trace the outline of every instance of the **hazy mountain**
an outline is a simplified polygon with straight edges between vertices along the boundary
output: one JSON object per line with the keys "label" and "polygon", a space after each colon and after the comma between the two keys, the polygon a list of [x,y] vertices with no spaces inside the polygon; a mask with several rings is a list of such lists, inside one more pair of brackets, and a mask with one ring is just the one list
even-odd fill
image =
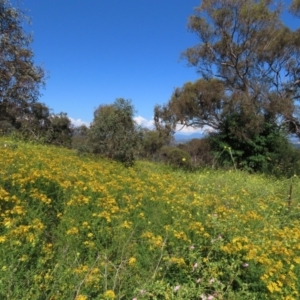
{"label": "hazy mountain", "polygon": [[[177,144],[182,143],[186,143],[191,140],[194,139],[200,139],[204,137],[205,137],[205,135],[200,133],[196,133],[188,134],[190,135],[177,133],[175,134],[174,135],[174,143]],[[300,144],[299,140],[295,139],[290,139],[290,141],[293,147],[297,149],[300,149]]]}
{"label": "hazy mountain", "polygon": [[300,144],[298,143],[292,143],[292,146],[297,149],[300,149]]}
{"label": "hazy mountain", "polygon": [[199,133],[195,133],[189,134],[190,135],[177,133],[175,135],[174,133],[175,143],[177,144],[181,143],[185,143],[193,139],[200,139],[204,137],[204,134]]}

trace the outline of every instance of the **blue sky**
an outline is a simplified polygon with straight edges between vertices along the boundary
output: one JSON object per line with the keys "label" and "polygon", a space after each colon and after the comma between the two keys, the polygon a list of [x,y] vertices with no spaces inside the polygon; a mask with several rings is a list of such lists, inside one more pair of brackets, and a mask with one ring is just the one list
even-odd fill
{"label": "blue sky", "polygon": [[[13,0],[32,20],[32,24],[29,30],[33,32],[34,38],[32,45],[36,64],[41,65],[48,73],[46,88],[41,91],[43,95],[39,100],[53,109],[55,113],[64,112],[78,124],[82,122],[90,123],[93,119],[93,112],[99,105],[110,104],[117,98],[131,99],[136,111],[136,120],[140,122],[145,126],[151,122],[153,115],[153,109],[156,104],[164,104],[169,100],[174,88],[182,86],[185,82],[197,80],[198,76],[195,69],[188,67],[186,61],[180,59],[180,53],[189,47],[197,44],[197,36],[193,33],[189,32],[186,27],[188,18],[193,12],[193,8],[199,6],[201,0]],[[287,19],[291,26],[296,25],[296,19]]]}
{"label": "blue sky", "polygon": [[187,30],[186,26],[188,18],[193,12],[193,8],[199,5],[200,0],[20,0],[16,0],[11,3],[17,3],[33,21],[30,29],[35,37],[32,46],[36,64],[42,65],[49,75],[40,100],[53,109],[55,113],[66,112],[71,119],[92,122],[94,109],[103,104],[110,104],[117,98],[121,97],[131,100],[137,112],[135,117],[143,118],[150,121],[153,116],[153,109],[156,104],[162,104],[168,101],[175,87],[181,86],[187,81],[195,81],[198,77],[195,69],[188,67],[186,61],[180,59],[180,53],[197,42],[196,36]]}

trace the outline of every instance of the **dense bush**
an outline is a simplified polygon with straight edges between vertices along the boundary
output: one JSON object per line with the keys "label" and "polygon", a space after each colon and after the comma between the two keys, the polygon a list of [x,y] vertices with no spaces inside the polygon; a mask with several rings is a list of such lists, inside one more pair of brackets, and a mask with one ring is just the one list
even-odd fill
{"label": "dense bush", "polygon": [[72,144],[73,126],[71,122],[66,113],[61,113],[59,114],[54,114],[49,117],[50,125],[46,133],[46,142],[57,146],[62,146],[70,148]]}
{"label": "dense bush", "polygon": [[89,128],[85,125],[80,125],[82,126],[75,127],[73,131],[72,142],[72,148],[76,150],[77,152],[81,154],[84,153],[88,153],[92,151],[89,146],[88,135]]}
{"label": "dense bush", "polygon": [[136,129],[136,125],[133,119],[134,108],[130,101],[119,98],[111,105],[105,105],[99,106],[94,113],[94,119],[88,132],[89,140],[89,147],[93,153],[100,154],[123,163],[128,166],[133,165],[135,159],[134,155],[135,151],[134,149],[138,144],[138,133]]}
{"label": "dense bush", "polygon": [[211,149],[209,140],[206,138],[202,138],[204,139],[193,139],[184,144],[179,144],[178,147],[183,150],[188,152],[190,154],[193,167],[197,168],[200,167],[212,167],[214,164],[214,157],[212,153],[211,154]]}
{"label": "dense bush", "polygon": [[187,169],[191,169],[192,167],[191,157],[190,157],[189,153],[177,147],[173,146],[163,146],[160,150],[160,157],[163,162],[167,163],[172,166],[177,167],[179,167]]}
{"label": "dense bush", "polygon": [[[292,147],[284,130],[274,123],[265,123],[262,131],[251,135],[244,126],[244,121],[241,115],[237,114],[233,114],[227,117],[226,122],[224,122],[219,132],[211,134],[209,138],[212,150],[220,167],[232,167],[252,172],[265,172],[279,176],[284,175],[289,176],[300,171],[299,164],[299,153]],[[236,134],[239,130],[239,135]]]}
{"label": "dense bush", "polygon": [[157,159],[159,155],[159,150],[164,146],[170,145],[170,144],[173,139],[172,135],[169,135],[164,132],[162,132],[158,130],[152,130],[145,128],[141,128],[139,129],[140,137],[139,158],[146,158],[150,160],[157,160]]}

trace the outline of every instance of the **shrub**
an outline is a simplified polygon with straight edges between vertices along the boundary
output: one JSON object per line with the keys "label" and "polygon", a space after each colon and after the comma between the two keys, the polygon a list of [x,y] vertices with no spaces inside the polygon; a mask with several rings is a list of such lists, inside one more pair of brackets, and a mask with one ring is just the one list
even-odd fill
{"label": "shrub", "polygon": [[195,168],[199,167],[212,166],[214,163],[214,157],[212,153],[211,154],[211,149],[209,140],[206,138],[202,138],[204,139],[193,139],[184,144],[179,145],[179,147],[183,150],[184,150],[190,154],[192,163]]}
{"label": "shrub", "polygon": [[239,114],[229,116],[219,132],[211,134],[209,138],[210,144],[214,154],[220,166],[225,167],[233,167],[250,172],[262,172],[272,174],[279,176],[284,175],[288,176],[292,175],[299,170],[298,164],[299,156],[296,151],[292,147],[284,130],[274,123],[265,123],[262,131],[254,134],[250,134],[246,130],[238,137],[234,131],[243,126],[243,121]]}
{"label": "shrub", "polygon": [[189,153],[177,147],[173,146],[163,146],[160,151],[160,157],[162,161],[167,163],[175,167],[181,167],[187,169],[191,169],[192,167],[191,157]]}
{"label": "shrub", "polygon": [[94,112],[94,118],[89,131],[89,141],[90,147],[93,153],[100,154],[123,163],[127,166],[132,166],[134,163],[134,149],[138,143],[138,136],[135,123],[133,119],[134,108],[130,101],[119,98],[111,105],[98,106],[100,107]]}

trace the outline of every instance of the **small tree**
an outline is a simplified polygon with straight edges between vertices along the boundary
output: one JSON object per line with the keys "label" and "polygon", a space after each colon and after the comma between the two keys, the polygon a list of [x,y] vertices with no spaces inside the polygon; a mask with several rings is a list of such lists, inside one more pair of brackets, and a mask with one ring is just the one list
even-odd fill
{"label": "small tree", "polygon": [[39,142],[44,142],[49,129],[51,124],[50,119],[51,113],[49,108],[44,104],[39,102],[35,102],[30,105],[26,111],[22,118],[18,118],[18,132],[27,140],[33,140]]}
{"label": "small tree", "polygon": [[45,141],[50,144],[56,145],[57,146],[61,146],[70,148],[72,144],[72,139],[73,131],[74,129],[70,119],[68,117],[66,113],[62,113],[56,114],[52,114],[49,118],[49,123],[50,123],[46,134]]}
{"label": "small tree", "polygon": [[191,158],[188,152],[179,148],[175,146],[164,146],[159,150],[161,160],[166,163],[174,167],[179,167],[185,169],[192,169],[192,165]]}
{"label": "small tree", "polygon": [[185,144],[185,148],[188,153],[190,154],[192,161],[192,162],[195,167],[208,166],[213,166],[214,164],[214,158],[211,152],[210,142],[208,138],[203,138],[201,139],[193,139],[189,141]]}
{"label": "small tree", "polygon": [[270,157],[277,153],[278,156],[279,145],[283,143],[287,146],[288,142],[284,132],[282,132],[276,123],[264,123],[265,127],[259,134],[257,133],[247,134],[247,136],[241,136],[239,130],[244,127],[247,120],[245,120],[238,114],[230,114],[223,123],[222,126],[218,132],[210,134],[209,140],[218,162],[222,166],[235,167],[249,171],[265,171],[270,163],[274,164]]}
{"label": "small tree", "polygon": [[26,115],[30,114],[31,105],[36,102],[39,96],[39,87],[44,84],[44,72],[42,68],[34,65],[33,53],[29,46],[32,40],[31,35],[26,35],[22,27],[22,22],[27,21],[22,12],[12,7],[8,0],[0,0],[0,126],[5,128],[9,125],[14,128],[19,129],[21,126],[22,120],[26,119]]}
{"label": "small tree", "polygon": [[172,135],[166,134],[157,130],[152,130],[145,128],[141,128],[140,131],[140,154],[143,158],[154,159],[157,155],[159,151],[162,147],[170,144],[173,139]]}
{"label": "small tree", "polygon": [[134,108],[130,101],[119,98],[111,105],[99,106],[94,113],[94,119],[90,127],[89,134],[89,141],[93,153],[97,153],[122,162],[128,166],[132,165],[134,162],[134,149],[137,145],[138,141],[136,127],[136,125],[133,119]]}
{"label": "small tree", "polygon": [[82,126],[74,127],[73,131],[72,140],[72,148],[76,150],[80,153],[91,152],[90,146],[89,143],[89,128],[85,125],[80,125]]}

